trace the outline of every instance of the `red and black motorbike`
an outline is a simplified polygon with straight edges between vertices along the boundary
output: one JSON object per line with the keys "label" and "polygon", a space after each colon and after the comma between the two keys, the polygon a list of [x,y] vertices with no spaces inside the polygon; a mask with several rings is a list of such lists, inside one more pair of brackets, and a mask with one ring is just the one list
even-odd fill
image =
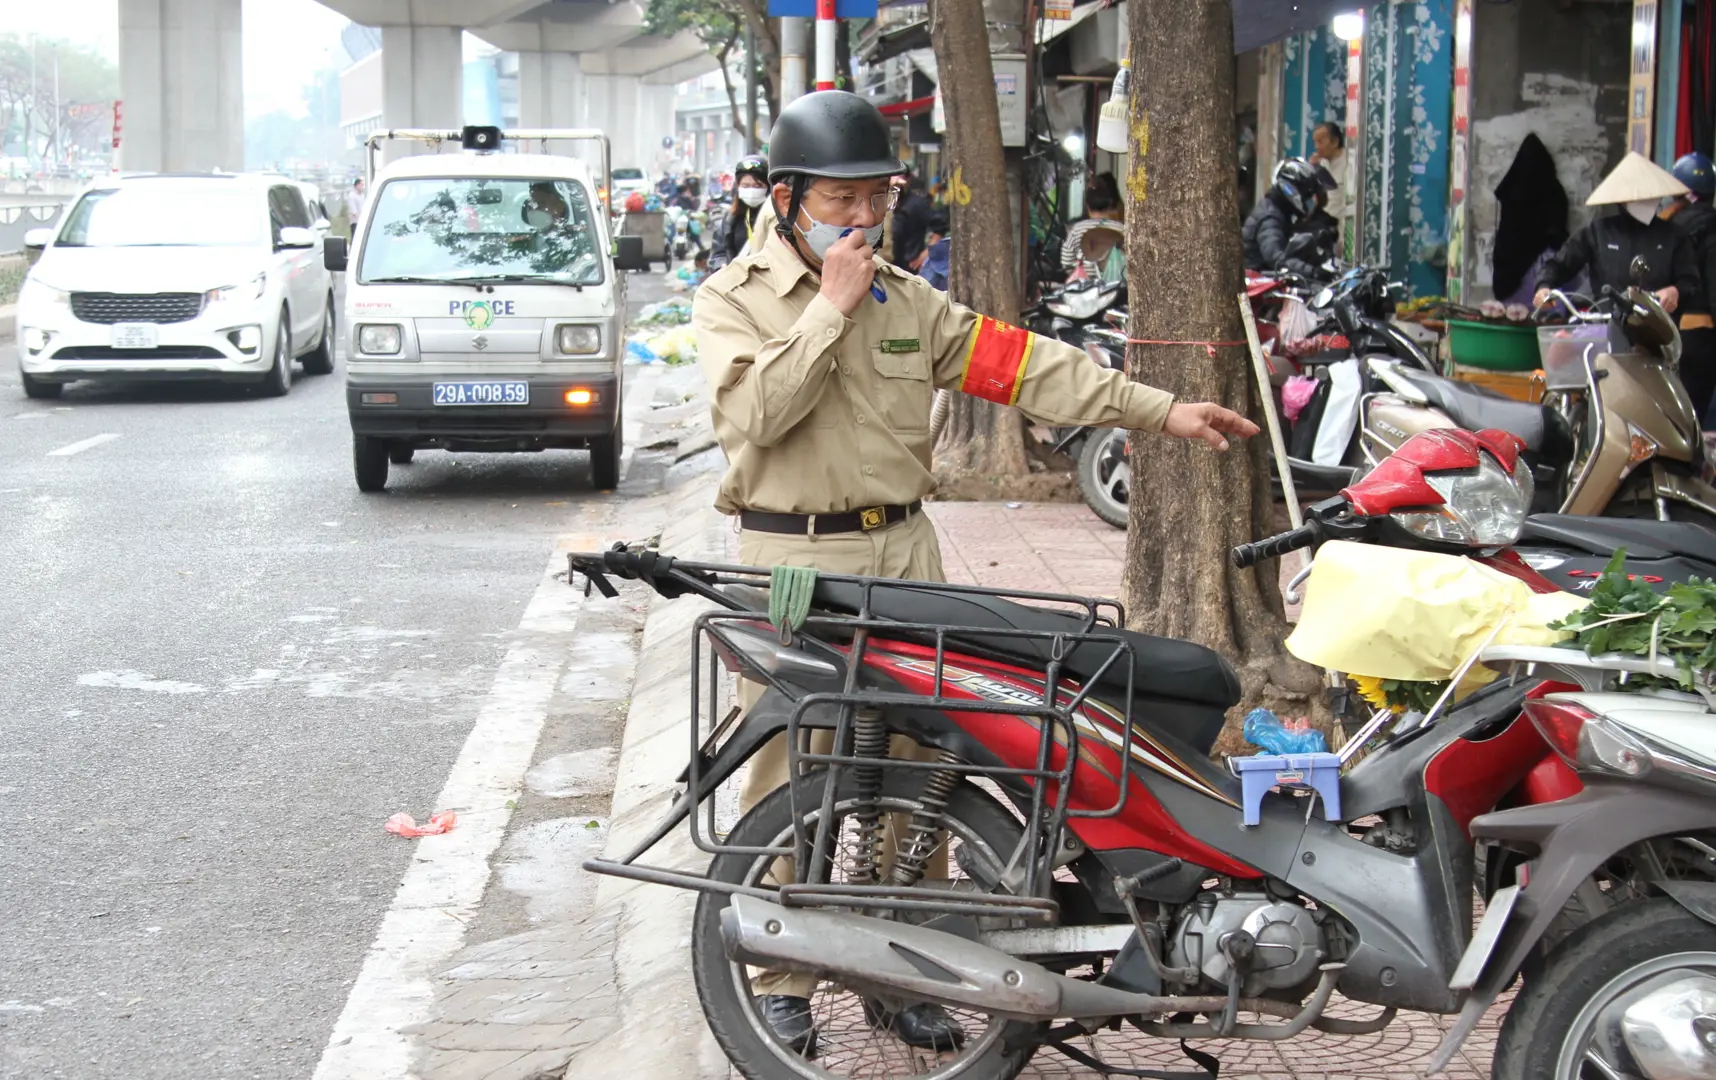
{"label": "red and black motorbike", "polygon": [[[1343,749],[1338,821],[1307,797],[1265,796],[1256,825],[1242,825],[1242,784],[1208,756],[1241,687],[1224,658],[1195,644],[1127,631],[1118,604],[1063,596],[825,574],[813,581],[620,548],[571,558],[572,572],[612,596],[612,577],[642,580],[664,596],[698,595],[717,605],[697,619],[693,642],[694,701],[684,793],[655,831],[622,857],[586,863],[595,872],[699,890],[691,952],[701,1003],[714,1034],[740,1072],[753,1080],[883,1075],[1007,1080],[1044,1046],[1117,1076],[1214,1076],[1216,1061],[1188,1049],[1196,1072],[1137,1071],[1094,1059],[1084,1035],[1122,1022],[1162,1039],[1286,1039],[1308,1030],[1360,1035],[1384,1029],[1402,1009],[1458,1015],[1436,1057],[1446,1064],[1487,1008],[1547,941],[1598,949],[1602,941],[1567,934],[1565,912],[1650,892],[1666,871],[1647,852],[1668,817],[1628,814],[1634,789],[1586,783],[1523,709],[1553,684],[1503,679],[1431,719],[1383,736],[1384,713]],[[1356,485],[1314,507],[1304,528],[1234,550],[1240,566],[1336,538],[1466,554],[1547,592],[1554,588],[1504,547],[1530,507],[1530,478],[1511,435],[1443,430],[1418,435]],[[792,780],[728,827],[718,817],[718,790],[770,740],[785,737]],[[784,1041],[769,1021],[758,972],[795,973],[809,992],[812,1038]],[[945,1015],[946,1044],[908,1046],[897,1018],[928,1006]],[[696,847],[714,857],[703,874],[650,850],[687,821]],[[751,709],[720,714],[725,669],[766,688]],[[1511,1015],[1541,1016],[1541,998],[1580,990],[1526,980]],[[803,620],[770,617],[770,581],[809,600]],[[1510,889],[1508,909],[1474,933],[1474,898]],[[1328,1011],[1335,992],[1377,1009],[1362,1020]],[[1542,1077],[1518,1054],[1498,1058],[1497,1077]],[[902,735],[925,749],[904,756]],[[1716,828],[1713,808],[1695,829]]]}

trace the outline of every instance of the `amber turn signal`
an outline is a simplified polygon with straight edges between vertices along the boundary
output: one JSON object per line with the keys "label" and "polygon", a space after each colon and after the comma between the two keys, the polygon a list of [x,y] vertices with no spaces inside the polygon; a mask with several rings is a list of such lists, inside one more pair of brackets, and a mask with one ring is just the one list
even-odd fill
{"label": "amber turn signal", "polygon": [[567,404],[573,406],[587,406],[596,401],[596,395],[591,389],[577,388],[565,392],[564,399]]}

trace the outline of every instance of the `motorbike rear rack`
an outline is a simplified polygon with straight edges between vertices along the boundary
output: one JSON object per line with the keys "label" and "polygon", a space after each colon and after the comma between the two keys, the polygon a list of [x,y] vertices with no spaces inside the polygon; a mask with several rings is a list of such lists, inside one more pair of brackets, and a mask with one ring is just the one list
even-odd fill
{"label": "motorbike rear rack", "polygon": [[[1113,601],[1061,594],[918,582],[854,575],[820,574],[818,581],[859,587],[858,614],[840,615],[814,609],[794,634],[844,655],[844,683],[839,691],[805,693],[753,662],[735,641],[766,636],[792,648],[734,586],[767,587],[771,571],[752,567],[686,562],[654,552],[617,548],[606,553],[570,556],[569,583],[579,576],[606,595],[618,595],[607,576],[647,581],[663,597],[698,595],[726,609],[705,611],[695,620],[690,661],[689,761],[681,794],[665,819],[621,857],[588,860],[583,866],[592,872],[707,892],[757,896],[790,907],[847,907],[914,915],[955,915],[1051,922],[1059,913],[1050,888],[1069,818],[1117,817],[1127,804],[1135,731],[1130,711],[1135,669],[1133,644],[1113,631],[1124,622],[1124,609]],[[879,767],[883,770],[951,774],[998,783],[1022,818],[1023,836],[1002,872],[1013,892],[975,894],[931,886],[832,882],[834,801],[843,770]],[[817,766],[830,772],[818,806],[800,805],[798,783],[789,787],[793,825],[790,843],[756,847],[726,843],[717,826],[715,792],[732,774],[709,779],[715,748],[740,714],[736,705],[716,723],[724,671],[738,662],[748,677],[781,694],[792,705],[786,728],[789,777],[801,777]],[[1034,767],[860,756],[853,750],[855,718],[858,709],[913,709],[1032,718],[1040,723]],[[1049,649],[1042,694],[1007,701],[950,696],[946,660],[950,641],[962,633],[1036,641]],[[975,595],[1060,608],[1078,620],[1069,631],[1025,630],[886,620],[873,614],[873,590],[877,587]],[[1082,810],[1068,806],[1075,769],[1080,759],[1081,723],[1095,733],[1102,729],[1082,712],[1094,688],[1118,662],[1125,672],[1125,708],[1105,699],[1102,711],[1119,726],[1114,739],[1093,736],[1098,744],[1118,755],[1117,795],[1111,807]],[[704,873],[642,860],[684,820],[694,848],[710,855],[793,857],[796,881],[772,887],[721,882]],[[872,636],[935,649],[931,694],[884,692],[860,684]],[[1079,646],[1109,650],[1083,686],[1067,687],[1062,678],[1062,659]],[[833,727],[832,753],[813,752],[811,732]],[[985,650],[956,642],[955,651],[982,656]],[[1064,747],[1063,764],[1053,766],[1055,745]]]}

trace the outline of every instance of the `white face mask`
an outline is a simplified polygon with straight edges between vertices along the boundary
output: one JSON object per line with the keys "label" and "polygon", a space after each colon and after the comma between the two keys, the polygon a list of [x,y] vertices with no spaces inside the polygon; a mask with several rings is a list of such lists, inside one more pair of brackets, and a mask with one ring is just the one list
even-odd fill
{"label": "white face mask", "polygon": [[535,208],[525,210],[525,220],[530,227],[539,231],[546,230],[552,225],[554,218],[548,211]]}
{"label": "white face mask", "polygon": [[[828,251],[841,237],[854,230],[850,227],[836,226],[816,221],[807,211],[803,211],[804,217],[812,223],[811,228],[807,230],[795,226],[796,231],[803,237],[813,257],[820,261],[825,259]],[[860,230],[864,235],[867,243],[873,248],[877,247],[882,239],[883,225],[878,225]]]}
{"label": "white face mask", "polygon": [[740,187],[737,191],[737,195],[740,201],[747,206],[753,208],[760,206],[767,196],[769,190],[764,187]]}
{"label": "white face mask", "polygon": [[1625,209],[1627,213],[1641,224],[1647,224],[1655,217],[1660,201],[1656,199],[1631,201],[1625,204]]}

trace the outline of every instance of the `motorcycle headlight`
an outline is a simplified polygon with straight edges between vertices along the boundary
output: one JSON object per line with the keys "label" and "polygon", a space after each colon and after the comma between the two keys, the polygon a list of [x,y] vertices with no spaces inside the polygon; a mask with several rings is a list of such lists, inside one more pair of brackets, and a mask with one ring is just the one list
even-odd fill
{"label": "motorcycle headlight", "polygon": [[1092,319],[1111,303],[1114,294],[1100,289],[1088,289],[1062,293],[1058,298],[1047,302],[1045,306],[1053,313],[1059,316],[1079,321]]}
{"label": "motorcycle headlight", "polygon": [[591,325],[569,324],[559,326],[556,335],[557,352],[570,355],[588,355],[601,352],[601,337],[599,327]]}
{"label": "motorcycle headlight", "polygon": [[1516,463],[1515,475],[1511,475],[1488,452],[1481,454],[1478,469],[1466,473],[1426,473],[1425,480],[1443,499],[1443,506],[1434,509],[1396,512],[1390,516],[1409,532],[1427,539],[1475,547],[1500,547],[1514,543],[1529,510],[1534,483],[1528,466],[1522,459]]}
{"label": "motorcycle headlight", "polygon": [[254,300],[262,296],[266,286],[267,276],[263,273],[246,282],[209,290],[205,295],[205,300],[209,303],[228,301],[247,301]]}

